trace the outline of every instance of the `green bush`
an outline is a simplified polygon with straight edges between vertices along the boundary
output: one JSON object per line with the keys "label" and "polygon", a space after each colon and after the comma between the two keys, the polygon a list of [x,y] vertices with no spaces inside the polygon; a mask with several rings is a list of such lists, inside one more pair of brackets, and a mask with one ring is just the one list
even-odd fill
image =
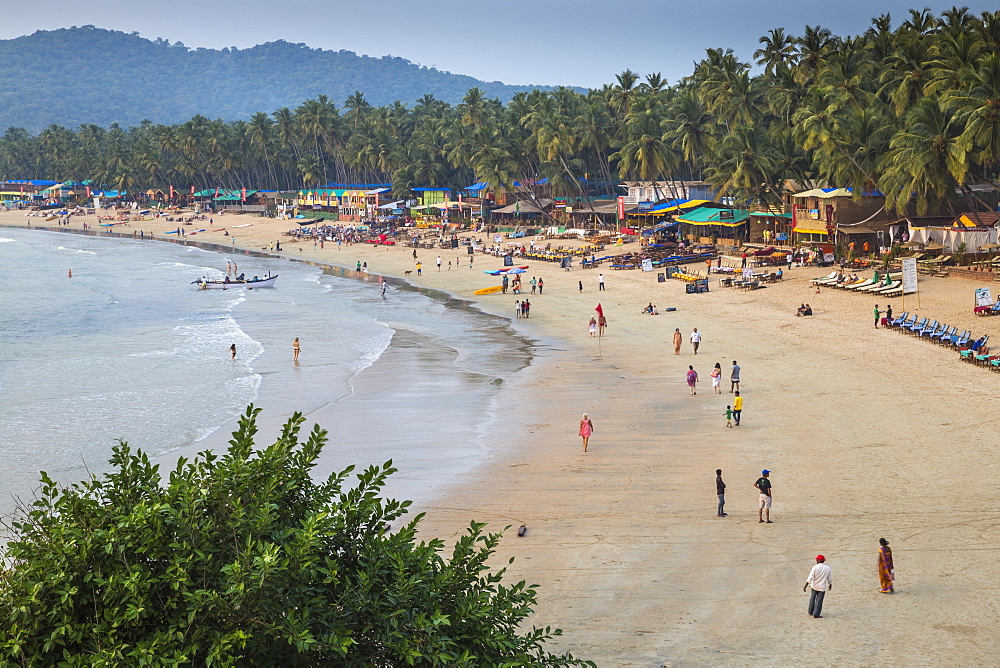
{"label": "green bush", "polygon": [[225,455],[203,452],[190,461],[182,459],[165,482],[145,454],[123,442],[114,449],[112,473],[62,488],[43,472],[37,501],[17,511],[6,530],[11,534],[0,575],[0,664],[45,665],[230,665],[447,666],[594,665],[568,656],[555,657],[543,651],[542,643],[561,632],[550,628],[521,630],[536,601],[535,585],[502,585],[503,568],[493,572],[486,564],[501,536],[483,533],[484,524],[472,523],[445,560],[441,540],[416,541],[418,514],[389,535],[385,525],[404,516],[410,503],[380,498],[380,491],[393,469],[390,462],[368,468],[348,485],[353,466],[318,483],[309,475],[328,437],[318,426],[300,443],[301,414],[293,415],[274,444],[262,450],[254,449],[257,409],[250,406],[242,418]]}

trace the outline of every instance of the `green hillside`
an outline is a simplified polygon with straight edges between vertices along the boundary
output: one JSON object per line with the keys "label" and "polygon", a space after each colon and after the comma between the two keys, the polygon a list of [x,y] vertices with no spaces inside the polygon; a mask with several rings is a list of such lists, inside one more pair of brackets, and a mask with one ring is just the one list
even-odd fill
{"label": "green hillside", "polygon": [[348,51],[327,51],[282,41],[272,42],[245,49],[193,49],[161,39],[153,41],[131,34],[85,26],[36,33],[10,40],[0,40],[0,128],[19,125],[35,132],[53,123],[74,127],[83,123],[134,125],[147,118],[156,123],[180,123],[197,114],[229,120],[250,118],[253,113],[297,105],[304,99],[325,95],[339,103],[358,90],[372,105],[387,105],[399,100],[408,105],[427,94],[451,103],[458,103],[469,88],[478,87],[488,96],[507,101],[517,91],[532,90],[536,86],[512,86],[497,82],[487,82],[418,65],[398,57],[371,58]]}

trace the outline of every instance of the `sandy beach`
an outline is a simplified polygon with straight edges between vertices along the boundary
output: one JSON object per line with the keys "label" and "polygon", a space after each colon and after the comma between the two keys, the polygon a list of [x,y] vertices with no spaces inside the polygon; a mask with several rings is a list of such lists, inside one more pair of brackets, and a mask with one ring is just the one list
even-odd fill
{"label": "sandy beach", "polygon": [[[685,294],[681,281],[656,282],[656,273],[603,271],[608,290],[598,293],[598,269],[562,271],[554,263],[531,263],[525,278],[544,277],[544,295],[531,295],[531,319],[513,319],[514,294],[474,297],[473,291],[496,283],[481,271],[501,262],[478,254],[470,272],[464,250],[441,255],[444,261],[464,260],[462,267],[436,271],[437,251],[421,250],[422,276],[416,276],[411,248],[328,244],[322,249],[281,236],[295,223],[248,216],[215,216],[215,228],[228,227],[238,249],[263,251],[280,238],[283,256],[347,267],[367,261],[370,275],[392,277],[478,303],[482,310],[511,317],[516,328],[537,341],[535,363],[501,397],[491,458],[414,510],[427,511],[423,534],[452,540],[474,519],[492,527],[527,525],[524,538],[509,530],[493,563],[516,557],[509,576],[541,585],[539,605],[531,623],[565,630],[550,646],[607,666],[848,664],[994,664],[1000,659],[991,631],[998,607],[985,586],[1000,544],[1000,513],[990,505],[998,476],[998,438],[992,411],[1000,375],[959,361],[957,352],[871,325],[872,296],[825,289],[818,295],[808,281],[827,272],[795,267],[783,282],[749,293],[717,287],[706,294]],[[907,310],[1000,339],[1000,319],[973,316],[973,289],[992,284],[954,277],[921,279],[919,299],[890,300],[895,314]],[[821,620],[806,616],[805,577],[820,552],[833,570],[834,589],[827,595]],[[891,541],[898,578],[896,594],[880,595],[875,560],[880,536]],[[730,430],[724,425],[732,360],[742,366],[743,424]],[[756,480],[763,468],[773,470],[773,524],[758,524]],[[176,225],[161,219],[115,228],[120,234],[141,230],[163,240]],[[610,324],[602,340],[589,338],[586,324],[600,301]],[[0,213],[0,224],[60,229],[19,212]],[[727,518],[717,518],[714,480],[718,467],[727,483]],[[595,425],[586,455],[576,429],[584,411]],[[713,395],[708,374],[717,361],[723,368],[723,395]],[[691,397],[683,378],[689,364],[702,376],[697,395]],[[222,232],[203,232],[188,241],[233,244]],[[674,356],[670,340],[675,327],[685,336],[681,356]],[[698,356],[687,341],[694,326],[704,335]],[[801,302],[812,304],[814,318],[794,317]],[[660,307],[659,317],[640,314],[649,301]],[[97,220],[74,216],[71,228]]]}

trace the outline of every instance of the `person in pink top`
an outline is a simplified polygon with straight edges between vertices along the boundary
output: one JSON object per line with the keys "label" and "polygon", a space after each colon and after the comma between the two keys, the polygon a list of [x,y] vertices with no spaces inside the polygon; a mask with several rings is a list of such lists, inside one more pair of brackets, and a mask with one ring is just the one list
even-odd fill
{"label": "person in pink top", "polygon": [[696,371],[689,364],[689,370],[686,376],[686,380],[692,395],[696,395],[696,384],[698,380],[698,375]]}
{"label": "person in pink top", "polygon": [[579,434],[582,438],[583,446],[583,451],[587,453],[589,438],[593,431],[593,426],[592,422],[589,418],[587,413],[584,413],[580,422]]}

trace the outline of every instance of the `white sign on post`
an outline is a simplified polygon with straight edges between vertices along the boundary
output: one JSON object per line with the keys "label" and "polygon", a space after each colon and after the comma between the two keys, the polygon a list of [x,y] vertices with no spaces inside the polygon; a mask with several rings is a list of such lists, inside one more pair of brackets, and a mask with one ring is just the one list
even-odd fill
{"label": "white sign on post", "polygon": [[988,306],[993,306],[993,301],[990,288],[979,288],[975,290],[976,305],[977,307]]}
{"label": "white sign on post", "polygon": [[654,270],[652,263],[652,260],[647,258],[642,260],[642,271],[646,272],[650,272]]}
{"label": "white sign on post", "polygon": [[902,261],[902,286],[904,294],[917,291],[917,258],[904,258]]}

